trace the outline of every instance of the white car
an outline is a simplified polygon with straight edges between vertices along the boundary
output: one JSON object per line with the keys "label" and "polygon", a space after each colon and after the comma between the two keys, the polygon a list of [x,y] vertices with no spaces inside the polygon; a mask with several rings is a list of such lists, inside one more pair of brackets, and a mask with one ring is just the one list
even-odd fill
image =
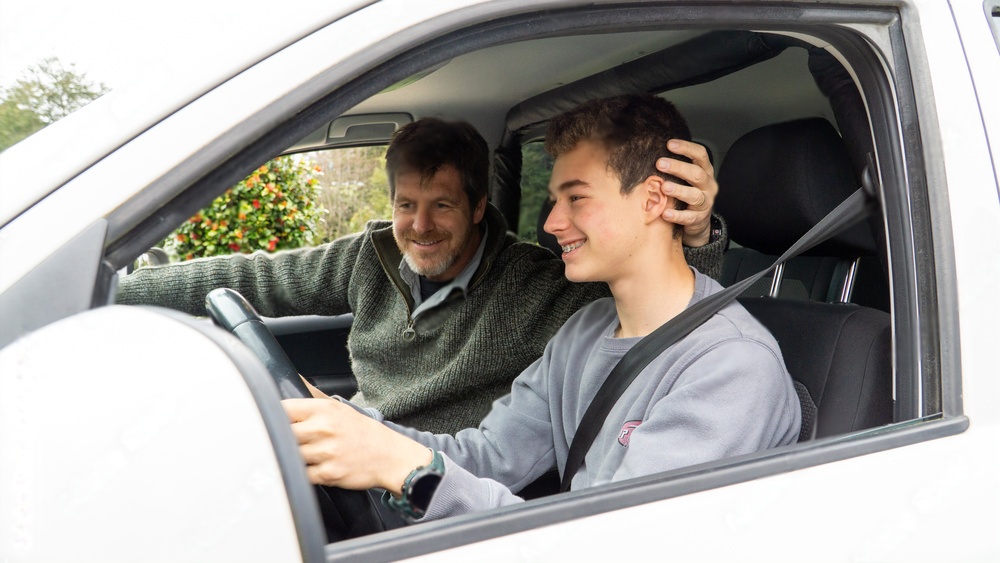
{"label": "white car", "polygon": [[[1000,263],[996,230],[1000,220],[1000,1],[970,0],[695,1],[361,0],[321,3],[311,11],[274,15],[288,20],[252,53],[187,60],[163,71],[163,83],[112,93],[0,154],[0,561],[120,561],[521,560],[1000,561]],[[491,199],[513,226],[540,215],[519,183],[521,156],[543,137],[547,120],[585,99],[630,91],[652,91],[674,101],[713,156],[721,188],[716,210],[727,220],[733,244],[725,259],[724,283],[746,278],[854,189],[864,185],[881,202],[876,214],[850,234],[791,261],[743,303],[775,333],[791,373],[816,407],[810,432],[794,445],[581,491],[541,496],[521,505],[330,542],[274,384],[263,363],[235,338],[205,320],[159,309],[114,305],[116,281],[135,260],[209,201],[274,155],[385,143],[399,123],[431,115],[471,121],[495,150]],[[353,384],[341,340],[352,322],[347,318],[304,317],[268,320],[299,370],[328,391]]]}

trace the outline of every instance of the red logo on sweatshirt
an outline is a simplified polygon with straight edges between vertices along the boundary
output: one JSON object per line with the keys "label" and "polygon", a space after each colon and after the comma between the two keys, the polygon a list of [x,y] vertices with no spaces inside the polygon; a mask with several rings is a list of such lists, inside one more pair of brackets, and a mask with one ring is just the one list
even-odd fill
{"label": "red logo on sweatshirt", "polygon": [[634,420],[632,421],[627,421],[623,426],[618,436],[618,441],[622,446],[627,448],[629,445],[631,435],[635,428],[636,428],[643,422],[640,420]]}

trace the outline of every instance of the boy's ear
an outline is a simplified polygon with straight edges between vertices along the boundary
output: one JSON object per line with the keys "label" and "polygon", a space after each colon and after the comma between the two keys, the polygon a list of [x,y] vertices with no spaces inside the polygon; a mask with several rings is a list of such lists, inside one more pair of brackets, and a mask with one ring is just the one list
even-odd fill
{"label": "boy's ear", "polygon": [[665,210],[673,207],[675,203],[672,197],[663,194],[663,187],[666,181],[661,177],[654,175],[650,175],[635,189],[642,190],[641,194],[643,198],[643,214],[647,223],[661,219]]}

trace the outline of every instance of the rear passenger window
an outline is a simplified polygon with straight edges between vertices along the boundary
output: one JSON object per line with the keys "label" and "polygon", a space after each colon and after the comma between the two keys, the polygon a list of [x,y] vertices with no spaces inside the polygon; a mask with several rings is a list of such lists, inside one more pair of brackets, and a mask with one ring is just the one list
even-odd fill
{"label": "rear passenger window", "polygon": [[542,205],[547,198],[547,187],[553,164],[553,159],[546,153],[542,142],[532,142],[522,146],[521,195],[519,222],[517,233],[522,240],[538,244],[538,220]]}

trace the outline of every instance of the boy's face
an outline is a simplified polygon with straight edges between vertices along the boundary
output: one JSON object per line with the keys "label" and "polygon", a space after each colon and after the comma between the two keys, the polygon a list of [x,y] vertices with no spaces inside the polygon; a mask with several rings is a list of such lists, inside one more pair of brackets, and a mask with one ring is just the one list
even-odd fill
{"label": "boy's face", "polygon": [[555,161],[549,185],[549,194],[554,206],[544,225],[545,231],[555,236],[563,250],[562,257],[566,266],[565,275],[570,281],[579,282],[601,281],[611,283],[641,268],[641,264],[631,264],[630,258],[640,237],[639,230],[643,224],[639,188],[626,196],[621,194],[620,180],[606,166],[607,154],[600,144],[584,140],[572,150],[562,154]]}

